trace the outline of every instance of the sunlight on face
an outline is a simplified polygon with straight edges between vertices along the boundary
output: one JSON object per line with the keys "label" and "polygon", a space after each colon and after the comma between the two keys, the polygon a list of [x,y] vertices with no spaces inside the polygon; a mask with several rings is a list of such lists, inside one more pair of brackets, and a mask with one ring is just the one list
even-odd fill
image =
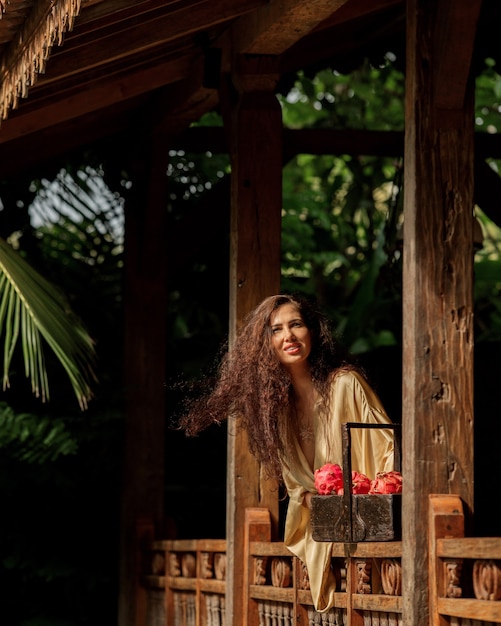
{"label": "sunlight on face", "polygon": [[288,303],[281,306],[273,313],[270,319],[270,324],[272,331],[272,346],[279,360],[285,367],[290,368],[300,364],[304,365],[308,358],[311,352],[311,335],[310,331],[305,324],[296,305]]}

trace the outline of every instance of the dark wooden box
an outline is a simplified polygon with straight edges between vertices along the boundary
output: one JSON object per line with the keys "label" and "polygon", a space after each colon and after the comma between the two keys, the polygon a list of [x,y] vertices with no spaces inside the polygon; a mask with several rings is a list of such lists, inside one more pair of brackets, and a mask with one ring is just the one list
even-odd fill
{"label": "dark wooden box", "polygon": [[401,494],[377,495],[352,495],[351,468],[351,428],[374,429],[392,429],[394,433],[394,453],[395,469],[400,471],[401,461],[401,424],[344,423],[341,430],[344,474],[344,495],[312,495],[311,513],[310,520],[313,540],[323,542],[345,542],[352,543],[366,541],[386,541],[399,540],[401,536]]}
{"label": "dark wooden box", "polygon": [[351,505],[347,506],[345,498],[337,495],[313,496],[311,508],[311,525],[313,540],[321,542],[333,542],[392,541],[401,539],[401,494],[381,495],[351,495]]}

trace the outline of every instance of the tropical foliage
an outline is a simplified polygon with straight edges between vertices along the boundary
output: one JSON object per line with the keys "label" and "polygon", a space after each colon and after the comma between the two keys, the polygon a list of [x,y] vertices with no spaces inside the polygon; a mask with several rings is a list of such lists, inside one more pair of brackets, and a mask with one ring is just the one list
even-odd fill
{"label": "tropical foliage", "polygon": [[[282,273],[284,290],[300,290],[319,299],[352,352],[361,353],[378,346],[397,343],[400,325],[395,305],[400,296],[399,270],[392,265],[398,260],[398,230],[401,210],[400,199],[402,165],[400,155],[385,157],[342,155],[312,155],[300,154],[284,170],[283,251]],[[386,59],[378,69],[366,63],[347,77],[327,69],[310,78],[300,76],[293,89],[282,100],[284,123],[293,129],[303,117],[309,127],[330,129],[402,130],[404,82],[402,74]]]}
{"label": "tropical foliage", "polygon": [[8,243],[0,238],[0,328],[4,329],[3,389],[10,387],[9,375],[12,359],[19,341],[21,342],[26,376],[30,379],[33,393],[44,401],[49,400],[49,385],[44,356],[43,338],[60,361],[70,380],[81,408],[85,409],[92,394],[91,387],[94,378],[93,369],[95,354],[92,340],[78,319],[72,314],[62,293],[31,267],[20,255],[15,253]]}
{"label": "tropical foliage", "polygon": [[[71,380],[64,372],[55,353],[47,350],[45,364],[53,392],[48,403],[42,403],[34,396],[22,370],[22,355],[13,355],[10,376],[12,383],[0,405],[0,492],[5,505],[0,524],[0,542],[1,550],[0,579],[4,593],[0,603],[3,620],[11,626],[71,626],[116,622],[116,602],[119,494],[123,422],[122,355],[122,322],[123,202],[119,194],[111,191],[103,180],[103,172],[87,167],[70,171],[62,168],[56,176],[33,182],[23,202],[9,202],[3,197],[5,224],[15,224],[11,233],[1,233],[17,246],[15,254],[50,281],[51,288],[65,294],[64,315],[70,305],[75,318],[84,320],[98,357],[91,362],[99,382],[92,385],[93,398],[84,412],[80,409]],[[21,207],[28,214],[28,220],[19,215]]]}

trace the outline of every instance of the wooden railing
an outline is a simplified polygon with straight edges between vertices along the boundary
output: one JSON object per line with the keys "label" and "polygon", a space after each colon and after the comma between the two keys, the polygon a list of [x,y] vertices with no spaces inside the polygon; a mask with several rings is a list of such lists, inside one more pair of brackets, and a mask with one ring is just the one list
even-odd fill
{"label": "wooden railing", "polygon": [[[314,609],[309,588],[308,574],[300,561],[292,555],[282,542],[271,542],[271,526],[269,512],[261,508],[246,509],[245,557],[246,561],[242,590],[246,612],[242,626],[402,626],[401,567],[402,545],[400,541],[386,542],[335,543],[332,554],[332,565],[337,581],[334,606],[328,613],[318,613]],[[430,496],[430,552],[429,565],[430,587],[430,623],[434,626],[484,626],[501,623],[501,538],[465,538],[463,513],[460,499],[455,496]],[[145,572],[141,580],[146,596],[145,618],[140,626],[225,626],[225,588],[226,540],[164,540],[150,542],[144,552]]]}
{"label": "wooden railing", "polygon": [[270,533],[268,512],[263,509],[247,509],[246,514],[246,525],[248,534],[247,551],[248,577],[247,594],[248,617],[246,626],[255,626],[271,624],[302,624],[336,626],[348,623],[354,626],[384,624],[395,626],[401,624],[401,542],[345,544],[334,544],[332,566],[337,582],[334,607],[328,613],[317,613],[314,609],[309,588],[308,574],[300,560],[292,556],[283,543],[269,541],[265,535]]}
{"label": "wooden railing", "polygon": [[[328,613],[318,613],[314,609],[309,588],[308,575],[300,560],[294,557],[282,542],[272,542],[270,517],[267,509],[251,508],[246,511],[246,567],[243,587],[244,605],[247,609],[243,626],[291,626],[295,624],[334,626],[349,624],[353,626],[401,625],[401,542],[337,544],[333,551],[332,566],[338,581],[334,607]],[[147,591],[146,626],[224,626],[225,572],[225,540],[191,540],[169,541],[151,541],[144,553],[146,570],[142,578],[142,585]]]}
{"label": "wooden railing", "polygon": [[151,542],[145,551],[145,572],[142,578],[142,584],[147,590],[145,626],[223,626],[225,622],[225,612],[226,540],[161,540]]}
{"label": "wooden railing", "polygon": [[478,538],[464,537],[464,514],[460,497],[452,495],[431,495],[429,508],[430,552],[430,611],[432,626],[468,626],[479,624],[501,624],[501,537],[482,537]]}

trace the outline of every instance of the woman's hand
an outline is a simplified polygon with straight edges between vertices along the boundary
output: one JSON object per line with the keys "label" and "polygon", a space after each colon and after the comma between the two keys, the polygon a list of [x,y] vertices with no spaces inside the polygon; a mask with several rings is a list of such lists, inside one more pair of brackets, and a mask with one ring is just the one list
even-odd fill
{"label": "woman's hand", "polygon": [[313,494],[310,492],[306,492],[304,497],[304,501],[306,505],[310,510],[311,508],[311,498]]}

